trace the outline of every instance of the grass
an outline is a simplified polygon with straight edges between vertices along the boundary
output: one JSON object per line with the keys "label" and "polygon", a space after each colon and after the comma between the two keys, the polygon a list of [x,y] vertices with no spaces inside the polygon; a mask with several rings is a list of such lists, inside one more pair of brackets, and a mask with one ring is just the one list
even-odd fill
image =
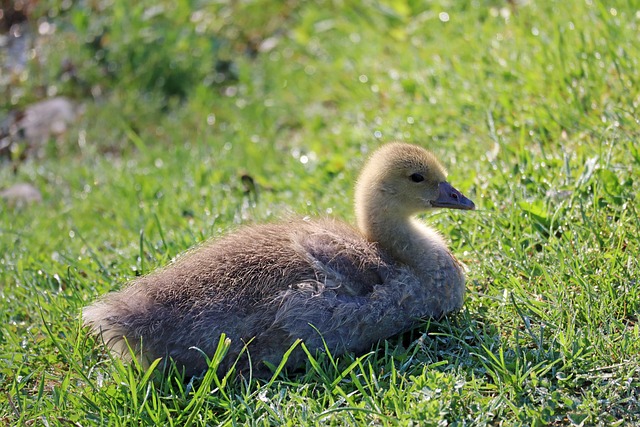
{"label": "grass", "polygon": [[[570,1],[562,2],[439,1],[293,2],[140,2],[135,8],[123,0],[87,3],[50,1],[41,3],[38,13],[57,26],[35,50],[28,70],[2,87],[2,111],[26,105],[44,92],[68,95],[85,104],[85,113],[72,130],[48,145],[45,156],[0,165],[1,183],[32,182],[43,191],[43,203],[22,208],[0,205],[0,422],[9,425],[509,425],[640,425],[640,272],[638,73],[640,62],[638,5],[633,2]],[[113,359],[80,327],[79,312],[92,299],[166,262],[192,245],[246,223],[274,220],[292,212],[301,215],[335,215],[352,221],[351,186],[365,155],[378,145],[395,138],[418,143],[436,152],[450,169],[450,181],[477,202],[478,212],[439,212],[423,218],[446,235],[455,254],[469,266],[467,302],[461,312],[384,342],[364,356],[310,358],[304,372],[263,381],[239,382],[216,377],[211,369],[204,378],[185,383],[174,377],[163,379]],[[70,77],[61,72],[63,60],[72,61],[77,72]],[[254,179],[255,191],[242,180],[244,174]]]}

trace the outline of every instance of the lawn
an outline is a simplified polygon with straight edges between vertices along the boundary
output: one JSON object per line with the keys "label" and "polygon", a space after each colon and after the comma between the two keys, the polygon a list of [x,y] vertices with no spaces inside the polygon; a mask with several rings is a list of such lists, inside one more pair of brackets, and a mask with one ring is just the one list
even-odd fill
{"label": "lawn", "polygon": [[[260,0],[231,2],[98,0],[93,2],[44,0],[31,11],[28,26],[33,44],[24,71],[0,74],[0,117],[50,96],[66,96],[81,106],[82,114],[63,134],[47,139],[35,154],[18,141],[0,162],[0,188],[27,181],[42,191],[42,201],[19,207],[0,200],[0,425],[178,425],[640,425],[640,200],[640,76],[640,3],[633,1],[431,1],[393,0],[286,2]],[[435,212],[422,217],[445,236],[456,256],[468,266],[466,303],[461,311],[440,320],[428,319],[415,331],[380,343],[367,354],[311,359],[303,371],[279,375],[267,381],[217,378],[212,371],[200,379],[162,378],[111,358],[99,341],[87,335],[79,319],[83,305],[166,262],[190,247],[245,224],[273,221],[290,215],[335,216],[352,222],[353,182],[367,154],[387,140],[414,142],[435,152],[449,170],[450,181],[477,204],[476,212]]]}

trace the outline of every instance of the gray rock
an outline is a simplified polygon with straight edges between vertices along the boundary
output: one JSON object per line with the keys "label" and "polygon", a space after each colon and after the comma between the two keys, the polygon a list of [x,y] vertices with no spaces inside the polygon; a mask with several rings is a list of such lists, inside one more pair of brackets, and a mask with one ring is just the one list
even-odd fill
{"label": "gray rock", "polygon": [[18,183],[6,189],[0,191],[0,198],[10,205],[19,207],[33,203],[38,203],[42,201],[42,197],[40,191],[32,185],[27,183]]}

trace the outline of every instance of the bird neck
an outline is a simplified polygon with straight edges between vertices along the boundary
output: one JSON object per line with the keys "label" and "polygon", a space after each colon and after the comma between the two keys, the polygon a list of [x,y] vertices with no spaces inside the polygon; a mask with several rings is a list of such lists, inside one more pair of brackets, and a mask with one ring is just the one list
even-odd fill
{"label": "bird neck", "polygon": [[384,204],[377,207],[357,211],[358,227],[368,240],[376,242],[395,259],[420,271],[433,264],[444,252],[449,252],[441,235],[436,231],[430,228],[411,215],[398,215],[391,211],[394,207],[387,208]]}

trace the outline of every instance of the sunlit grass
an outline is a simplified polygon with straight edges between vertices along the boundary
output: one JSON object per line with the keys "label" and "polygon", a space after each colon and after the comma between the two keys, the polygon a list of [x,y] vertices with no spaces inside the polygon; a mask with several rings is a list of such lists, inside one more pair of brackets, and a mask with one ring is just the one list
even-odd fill
{"label": "sunlit grass", "polygon": [[[125,16],[129,2],[115,1],[113,9],[77,4],[69,8],[54,0],[40,4],[56,13],[57,33],[35,53],[47,66],[34,64],[12,92],[20,105],[36,98],[44,85],[84,102],[86,111],[73,130],[47,148],[47,156],[0,166],[1,186],[28,181],[42,190],[44,202],[17,210],[0,204],[0,420],[8,425],[367,425],[505,424],[510,425],[623,425],[640,422],[640,363],[639,202],[640,152],[638,148],[638,10],[632,3],[595,1],[541,2],[363,2],[284,3],[276,8],[268,1],[186,6],[186,2],[142,2]],[[306,369],[265,380],[234,379],[211,370],[202,378],[157,375],[160,367],[148,370],[116,361],[80,326],[79,313],[94,298],[168,261],[191,246],[246,223],[276,220],[286,215],[334,215],[352,221],[352,184],[365,155],[378,145],[393,138],[418,143],[434,151],[448,168],[451,181],[477,203],[475,213],[441,212],[423,217],[447,237],[454,252],[469,268],[466,305],[461,312],[382,343],[366,355],[310,356]],[[80,81],[56,80],[63,58],[75,63]],[[99,55],[84,43],[106,30]],[[217,62],[232,60],[232,71],[216,70]]]}

